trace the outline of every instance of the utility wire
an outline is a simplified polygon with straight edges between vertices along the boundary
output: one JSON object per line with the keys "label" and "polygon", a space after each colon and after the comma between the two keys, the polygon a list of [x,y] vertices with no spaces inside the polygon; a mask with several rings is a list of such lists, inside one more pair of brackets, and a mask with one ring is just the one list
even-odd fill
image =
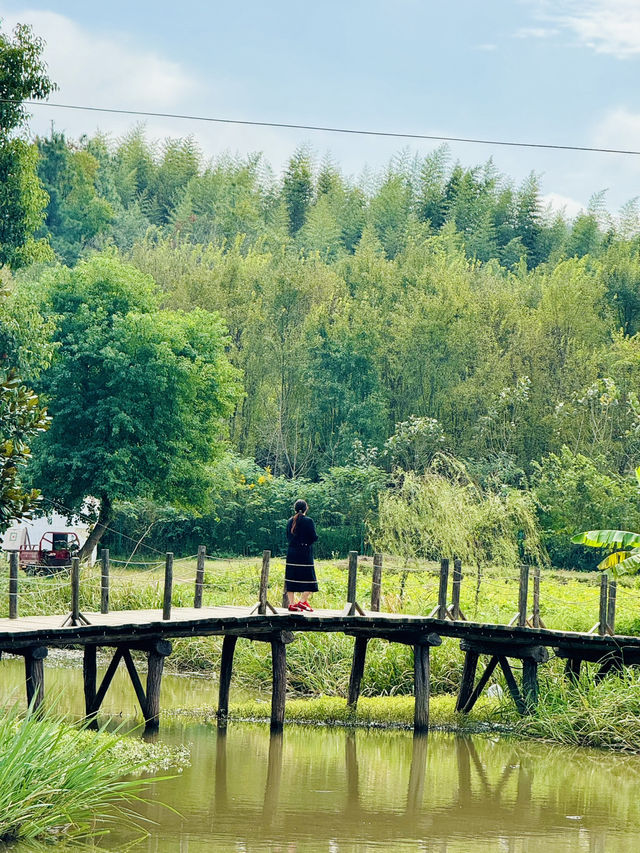
{"label": "utility wire", "polygon": [[[223,124],[301,130],[377,137],[467,143],[522,148],[602,153],[640,156],[640,150],[636,150],[546,143],[524,142],[466,137],[460,137],[402,132],[396,132],[279,122],[260,121],[171,113],[89,106],[85,105],[45,102],[28,100],[21,102],[29,106],[40,106],[72,110],[157,118],[166,118]],[[17,103],[10,99],[0,99],[0,103]]]}

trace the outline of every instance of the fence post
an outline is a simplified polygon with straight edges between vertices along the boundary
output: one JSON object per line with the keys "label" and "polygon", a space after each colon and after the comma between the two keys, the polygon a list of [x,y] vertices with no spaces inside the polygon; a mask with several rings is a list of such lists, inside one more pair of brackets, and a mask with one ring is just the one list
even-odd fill
{"label": "fence post", "polygon": [[18,618],[18,575],[19,557],[18,552],[10,552],[9,563],[9,618],[14,619]]}
{"label": "fence post", "polygon": [[447,619],[447,595],[449,568],[449,558],[441,558],[438,600],[438,607],[437,618],[443,620]]}
{"label": "fence post", "polygon": [[518,618],[517,623],[518,627],[525,627],[527,622],[527,607],[528,593],[529,571],[529,565],[522,563],[520,569],[519,593],[518,614]]}
{"label": "fence post", "polygon": [[612,635],[615,634],[615,613],[616,605],[617,583],[616,581],[610,581],[608,587],[607,623],[608,630]]}
{"label": "fence post", "polygon": [[534,581],[533,604],[532,618],[533,628],[541,628],[540,611],[540,580],[541,574],[539,565],[534,565]]}
{"label": "fence post", "polygon": [[462,562],[460,558],[454,558],[454,563],[452,587],[452,605],[451,614],[453,620],[459,620],[461,615],[460,610],[460,595],[462,576]]}
{"label": "fence post", "polygon": [[74,627],[79,621],[80,616],[79,605],[80,566],[80,561],[79,557],[73,557],[71,567],[71,623]]}
{"label": "fence post", "polygon": [[381,593],[381,584],[383,555],[380,553],[375,553],[373,559],[372,583],[371,596],[371,610],[377,613],[380,609]]}
{"label": "fence post", "polygon": [[109,595],[110,573],[110,554],[109,549],[103,549],[101,553],[101,613],[105,614],[109,612]]}
{"label": "fence post", "polygon": [[171,617],[172,593],[173,575],[173,560],[174,556],[172,552],[166,552],[165,573],[164,589],[163,602],[163,620],[169,620]]}
{"label": "fence post", "polygon": [[357,575],[358,551],[349,551],[348,560],[348,578],[347,601],[345,612],[348,615],[353,615],[355,611],[356,603]]}
{"label": "fence post", "polygon": [[604,635],[607,633],[608,587],[609,583],[609,579],[607,575],[603,573],[601,576],[600,587],[599,617],[598,626],[598,635]]}
{"label": "fence post", "polygon": [[206,554],[206,545],[199,545],[198,548],[196,574],[194,600],[194,608],[201,608],[202,604],[204,577]]}
{"label": "fence post", "polygon": [[259,594],[258,615],[266,615],[267,609],[267,597],[271,554],[270,550],[264,550],[263,553]]}

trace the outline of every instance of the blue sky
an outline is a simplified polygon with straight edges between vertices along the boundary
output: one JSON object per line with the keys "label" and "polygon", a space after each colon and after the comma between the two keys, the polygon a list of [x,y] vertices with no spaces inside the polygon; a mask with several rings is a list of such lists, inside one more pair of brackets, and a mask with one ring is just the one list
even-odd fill
{"label": "blue sky", "polygon": [[[0,0],[0,15],[6,28],[24,20],[46,39],[50,71],[61,87],[51,101],[235,118],[537,142],[640,149],[640,0],[496,0],[483,4],[469,0],[371,0],[367,3],[329,0],[312,5],[295,2],[204,3],[187,0],[177,3],[113,0],[109,3],[35,0],[27,5]],[[640,192],[640,157],[534,150],[452,144],[452,156],[469,166],[493,157],[497,166],[519,182],[532,170],[541,174],[543,193],[573,214],[595,192],[608,188],[608,204],[613,211]],[[163,119],[147,119],[148,135],[159,138],[193,134],[208,157],[226,150],[243,153],[261,149],[277,171],[300,143],[311,143],[320,160],[328,151],[347,174],[358,175],[365,166],[378,170],[405,142],[299,131],[207,125]],[[56,127],[74,136],[99,129],[119,137],[133,120],[38,107],[34,112],[32,131],[45,133],[53,117]],[[429,152],[435,143],[405,143],[420,155]]]}

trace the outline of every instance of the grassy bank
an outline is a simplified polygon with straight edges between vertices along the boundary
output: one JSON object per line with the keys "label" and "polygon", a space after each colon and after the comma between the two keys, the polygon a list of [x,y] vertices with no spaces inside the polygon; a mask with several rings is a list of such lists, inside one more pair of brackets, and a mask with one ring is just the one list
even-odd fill
{"label": "grassy bank", "polygon": [[148,783],[147,779],[131,778],[131,774],[152,773],[185,765],[186,755],[161,745],[147,744],[104,731],[96,732],[66,723],[50,712],[22,717],[15,708],[0,710],[0,844],[20,840],[56,838],[77,838],[107,829],[111,822],[134,821],[136,804]]}
{"label": "grassy bank", "polygon": [[[468,716],[455,712],[455,695],[433,695],[430,704],[430,724],[432,728],[462,733],[499,732],[520,738],[539,740],[572,746],[613,749],[620,752],[640,753],[640,674],[629,672],[619,678],[609,677],[596,684],[592,678],[585,677],[571,687],[561,679],[550,677],[543,679],[539,705],[534,715],[520,718],[510,700],[503,698],[482,697]],[[412,728],[414,707],[412,696],[361,697],[356,711],[347,707],[344,699],[333,697],[294,698],[287,701],[286,722],[304,725],[318,725],[375,728]],[[230,720],[269,721],[270,706],[266,698],[231,704]],[[169,716],[216,725],[215,708],[196,709],[180,709],[167,712]]]}

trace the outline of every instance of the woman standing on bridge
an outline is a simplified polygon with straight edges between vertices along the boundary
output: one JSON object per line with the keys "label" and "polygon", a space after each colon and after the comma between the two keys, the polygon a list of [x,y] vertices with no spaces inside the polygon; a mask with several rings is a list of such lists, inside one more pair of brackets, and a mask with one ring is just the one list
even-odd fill
{"label": "woman standing on bridge", "polygon": [[[308,603],[309,596],[318,590],[313,558],[313,544],[318,538],[313,520],[307,517],[308,506],[305,500],[299,499],[294,506],[295,515],[287,522],[286,532],[288,543],[285,572],[285,588],[287,596],[289,610],[301,612],[307,611],[312,612],[313,608]],[[300,596],[299,601],[295,601],[296,594]]]}

